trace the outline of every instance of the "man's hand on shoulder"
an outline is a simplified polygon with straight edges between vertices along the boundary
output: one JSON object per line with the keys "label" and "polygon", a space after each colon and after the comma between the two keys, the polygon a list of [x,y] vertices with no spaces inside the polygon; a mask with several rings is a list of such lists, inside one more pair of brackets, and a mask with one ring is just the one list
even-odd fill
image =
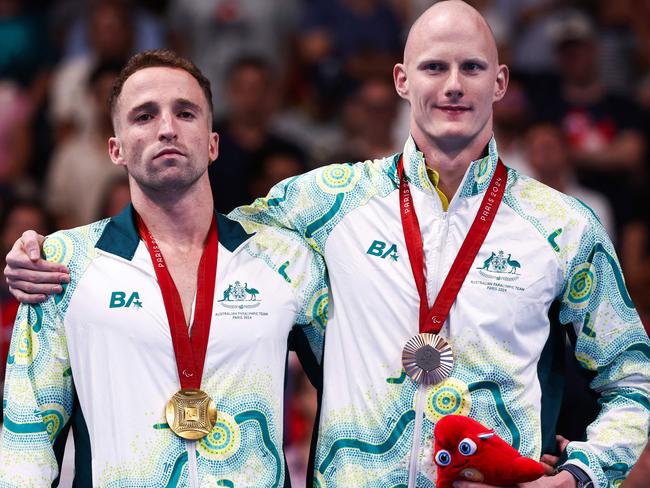
{"label": "man's hand on shoulder", "polygon": [[[535,481],[519,484],[512,488],[577,488],[577,481],[571,474],[565,471],[563,471],[551,476],[544,476]],[[454,488],[496,488],[492,486],[480,483],[464,481],[458,481],[453,483]]]}
{"label": "man's hand on shoulder", "polygon": [[15,242],[11,250],[6,257],[6,266],[4,270],[5,277],[11,293],[19,302],[32,304],[45,301],[48,295],[62,292],[61,283],[66,283],[70,280],[68,268],[63,265],[46,261],[41,256],[41,247],[46,238],[29,229]]}

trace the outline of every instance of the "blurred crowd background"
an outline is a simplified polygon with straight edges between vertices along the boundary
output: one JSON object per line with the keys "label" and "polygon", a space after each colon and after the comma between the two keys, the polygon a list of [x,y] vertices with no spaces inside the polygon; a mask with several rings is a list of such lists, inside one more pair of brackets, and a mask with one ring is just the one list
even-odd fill
{"label": "blurred crowd background", "polygon": [[[106,102],[113,80],[130,54],[147,49],[169,47],[192,59],[212,82],[216,130],[220,136],[220,157],[209,169],[217,209],[223,213],[263,195],[278,181],[326,163],[373,159],[400,151],[408,134],[408,105],[397,97],[392,82],[392,67],[400,58],[410,23],[433,1],[411,0],[0,0],[0,270],[11,244],[27,228],[44,234],[116,214],[129,200],[127,176],[109,161],[106,142],[113,131]],[[650,0],[469,0],[489,21],[498,43],[500,60],[512,69],[507,97],[495,106],[495,134],[503,162],[585,202],[598,216],[615,243],[631,294],[647,327],[650,310],[650,205],[646,202],[649,186],[650,150]],[[304,476],[316,404],[314,391],[292,357],[287,392],[287,455],[297,487]],[[3,280],[0,286],[0,355],[6,356],[16,307]]]}

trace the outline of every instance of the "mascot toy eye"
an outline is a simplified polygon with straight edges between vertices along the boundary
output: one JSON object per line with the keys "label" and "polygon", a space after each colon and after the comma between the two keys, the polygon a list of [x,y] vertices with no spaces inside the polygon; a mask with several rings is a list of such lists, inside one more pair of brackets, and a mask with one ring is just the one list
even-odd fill
{"label": "mascot toy eye", "polygon": [[519,452],[489,429],[469,417],[450,415],[442,418],[435,426],[434,437],[434,460],[437,465],[437,479],[436,488],[451,488],[454,481],[467,480],[497,486],[507,486],[535,480],[544,475],[543,466],[537,461],[521,456]]}
{"label": "mascot toy eye", "polygon": [[451,457],[448,451],[445,450],[441,450],[436,453],[435,460],[435,462],[440,466],[445,466],[449,465],[451,461]]}
{"label": "mascot toy eye", "polygon": [[465,438],[458,444],[458,450],[462,455],[466,456],[470,456],[474,454],[477,450],[477,446],[475,442],[469,438]]}

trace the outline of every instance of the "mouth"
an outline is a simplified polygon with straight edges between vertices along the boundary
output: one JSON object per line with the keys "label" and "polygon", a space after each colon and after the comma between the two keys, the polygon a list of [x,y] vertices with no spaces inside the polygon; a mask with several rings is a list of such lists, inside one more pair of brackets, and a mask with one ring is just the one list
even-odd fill
{"label": "mouth", "polygon": [[457,105],[437,105],[435,108],[445,113],[452,115],[456,115],[471,111],[471,108],[467,106]]}
{"label": "mouth", "polygon": [[155,154],[154,159],[161,157],[168,156],[184,156],[185,154],[181,151],[179,149],[173,148],[165,148]]}
{"label": "mouth", "polygon": [[460,469],[467,465],[468,464],[470,460],[469,459],[465,459],[462,463],[454,464],[454,469]]}

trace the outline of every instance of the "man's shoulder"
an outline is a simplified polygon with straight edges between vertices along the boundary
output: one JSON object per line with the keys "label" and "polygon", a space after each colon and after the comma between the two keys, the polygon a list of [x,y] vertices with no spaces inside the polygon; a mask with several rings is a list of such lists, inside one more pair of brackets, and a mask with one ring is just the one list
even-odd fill
{"label": "man's shoulder", "polygon": [[[305,312],[304,303],[313,301],[315,296],[326,294],[327,286],[325,279],[325,266],[323,257],[312,246],[316,244],[303,239],[297,232],[282,228],[244,220],[240,224],[250,236],[235,252],[239,255],[236,259],[241,260],[242,253],[245,260],[253,260],[257,262],[257,266],[269,269],[275,276],[275,282],[277,287],[287,290],[302,304],[301,313]],[[299,323],[307,323],[302,318]]]}
{"label": "man's shoulder", "polygon": [[[308,206],[320,208],[320,210],[328,212],[335,207],[338,213],[343,210],[349,211],[368,202],[374,196],[384,196],[398,188],[397,177],[397,162],[399,154],[396,154],[382,158],[355,162],[333,163],[320,167],[305,174],[295,182],[301,194],[310,199],[305,201]],[[346,205],[341,205],[344,198]]]}
{"label": "man's shoulder", "polygon": [[558,258],[566,264],[572,259],[575,253],[585,246],[590,246],[595,242],[611,242],[597,214],[585,203],[577,198],[567,195],[515,170],[509,169],[509,182],[504,201],[515,213],[535,229],[541,238],[558,254]]}
{"label": "man's shoulder", "polygon": [[239,222],[244,230],[251,236],[246,242],[244,247],[251,256],[262,258],[268,262],[269,258],[275,262],[284,262],[292,257],[310,260],[314,258],[315,251],[310,247],[309,243],[296,232],[285,228],[259,223],[249,220],[243,220]]}
{"label": "man's shoulder", "polygon": [[587,226],[592,225],[598,218],[591,208],[576,197],[568,195],[514,169],[509,168],[509,182],[506,202],[521,212],[541,220],[551,219],[568,223],[572,221],[578,221]]}
{"label": "man's shoulder", "polygon": [[110,219],[104,219],[82,226],[65,230],[60,230],[46,237],[43,246],[43,252],[47,260],[63,264],[67,266],[72,266],[78,261],[91,256],[95,255],[95,245],[101,236],[106,226]]}

